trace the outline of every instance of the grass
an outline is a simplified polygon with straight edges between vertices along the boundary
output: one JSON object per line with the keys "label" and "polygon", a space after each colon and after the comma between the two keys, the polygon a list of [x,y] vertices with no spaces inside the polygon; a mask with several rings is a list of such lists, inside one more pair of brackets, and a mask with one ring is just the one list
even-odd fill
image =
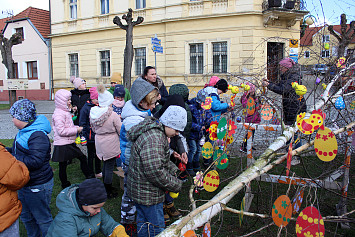
{"label": "grass", "polygon": [[[224,211],[210,220],[212,228],[212,236],[240,236],[256,230],[273,222],[272,218],[261,218],[244,216],[241,227],[239,224],[239,215]],[[286,194],[290,185],[252,181],[252,190],[254,197],[249,212],[260,213],[270,215],[273,203],[278,196]],[[313,203],[319,209],[322,216],[337,215],[335,205],[339,202],[340,198],[337,194],[330,190],[320,189],[313,189],[306,188],[302,205],[301,210]],[[334,162],[323,162],[314,156],[302,157],[302,163],[290,169],[299,176],[323,179],[328,172],[334,171],[334,167],[338,167],[344,159],[342,156],[338,155]],[[242,172],[240,162],[246,163],[246,158],[234,157],[229,158],[229,166],[223,170],[218,170],[221,182],[217,190],[211,193],[199,189],[199,193],[194,195],[195,200],[201,200],[196,204],[199,206],[205,203],[214,196],[235,177]],[[114,174],[113,184],[119,191],[119,197],[107,201],[104,208],[116,221],[120,222],[120,211],[121,197],[123,193],[119,188],[119,178]],[[190,177],[184,184],[179,196],[175,201],[175,206],[181,211],[183,215],[187,215],[191,210],[190,201],[188,197],[188,192],[193,181]],[[54,172],[54,185],[51,204],[51,208],[53,217],[57,214],[58,210],[55,204],[56,197],[61,190],[61,187],[58,175],[58,163],[50,162]],[[355,232],[353,229],[347,230],[342,230],[338,224],[333,222],[325,222],[326,233],[325,236],[355,236]],[[72,164],[67,167],[68,178],[71,183],[80,183],[85,179],[84,175],[80,172],[79,160],[74,160]],[[348,211],[355,209],[355,203],[353,199],[355,197],[354,178],[352,174],[348,192]],[[228,202],[227,206],[235,209],[240,210],[240,205],[245,193],[243,189]],[[277,226],[273,225],[253,235],[254,236],[276,236],[279,229]],[[277,166],[268,173],[283,175],[285,174],[285,164]],[[295,231],[295,222],[292,221],[287,227],[287,236],[296,236]],[[288,196],[292,199],[297,191],[298,186],[291,185]],[[20,229],[21,237],[26,237],[26,230],[20,221]],[[12,146],[12,139],[0,140],[0,141],[8,146]],[[202,234],[202,228],[199,228],[195,233]],[[286,236],[286,229],[283,229],[281,236]],[[349,217],[354,219],[355,215],[353,214]],[[353,170],[354,161],[350,169]],[[350,227],[354,228],[352,222]],[[298,217],[298,214],[292,217]],[[104,236],[100,234],[96,236]]]}
{"label": "grass", "polygon": [[10,105],[8,104],[0,104],[0,110],[5,110],[10,109]]}

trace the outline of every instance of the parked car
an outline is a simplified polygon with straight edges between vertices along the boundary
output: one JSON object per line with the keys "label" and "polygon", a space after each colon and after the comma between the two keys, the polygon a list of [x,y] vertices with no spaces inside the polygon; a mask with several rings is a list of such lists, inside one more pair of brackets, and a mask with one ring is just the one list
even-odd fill
{"label": "parked car", "polygon": [[312,69],[312,72],[315,73],[325,74],[329,69],[327,65],[323,64],[315,64]]}

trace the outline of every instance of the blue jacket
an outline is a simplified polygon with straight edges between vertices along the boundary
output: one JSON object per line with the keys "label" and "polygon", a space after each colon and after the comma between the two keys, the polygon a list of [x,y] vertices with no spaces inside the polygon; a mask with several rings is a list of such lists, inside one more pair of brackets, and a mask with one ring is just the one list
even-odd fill
{"label": "blue jacket", "polygon": [[221,114],[226,112],[228,108],[228,104],[220,101],[220,98],[217,92],[217,89],[213,87],[206,87],[204,89],[212,99],[211,108],[211,112],[213,121],[219,121],[220,117]]}
{"label": "blue jacket", "polygon": [[132,144],[131,141],[128,140],[126,136],[127,131],[135,125],[136,125],[144,120],[144,118],[151,115],[151,111],[149,110],[140,110],[136,107],[133,104],[131,100],[127,102],[123,108],[121,116],[123,120],[120,133],[120,141],[121,157],[120,157],[123,163],[128,166],[131,152],[131,148]]}
{"label": "blue jacket", "polygon": [[96,106],[96,105],[88,101],[87,102],[82,108],[81,111],[81,115],[79,119],[79,126],[81,126],[83,127],[82,134],[86,139],[89,142],[94,143],[95,141],[95,134],[92,130],[90,123],[90,111],[92,107]]}
{"label": "blue jacket", "polygon": [[53,178],[53,172],[51,167],[49,163],[51,156],[51,147],[49,139],[47,135],[51,132],[51,128],[50,123],[47,118],[43,115],[38,115],[34,122],[27,126],[22,129],[20,129],[13,143],[13,148],[7,148],[10,153],[18,160],[24,163],[27,167],[30,173],[30,180],[25,186],[32,186],[46,183]]}
{"label": "blue jacket", "polygon": [[93,236],[100,231],[106,236],[110,236],[115,228],[120,225],[102,208],[100,212],[94,216],[90,216],[90,213],[82,211],[79,207],[76,197],[76,191],[79,186],[75,184],[61,191],[58,195],[56,201],[56,206],[58,207],[59,211],[48,230],[47,237],[62,237],[67,236],[84,237]]}
{"label": "blue jacket", "polygon": [[196,98],[194,98],[190,100],[189,105],[192,115],[192,125],[189,139],[199,141],[202,137],[205,131],[201,131],[201,129],[204,125],[207,130],[212,120],[211,110],[204,110],[196,100]]}

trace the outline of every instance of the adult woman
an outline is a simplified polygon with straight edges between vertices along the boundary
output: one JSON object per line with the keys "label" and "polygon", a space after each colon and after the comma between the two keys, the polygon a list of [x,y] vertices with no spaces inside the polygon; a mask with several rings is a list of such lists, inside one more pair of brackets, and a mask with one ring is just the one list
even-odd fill
{"label": "adult woman", "polygon": [[73,84],[75,89],[71,90],[72,97],[71,98],[73,108],[74,112],[76,112],[77,117],[74,121],[74,125],[79,125],[80,112],[82,108],[85,104],[90,98],[90,93],[88,89],[86,89],[86,81],[81,78],[77,77],[71,77],[70,80]]}
{"label": "adult woman", "polygon": [[157,76],[155,67],[151,66],[147,66],[144,70],[144,71],[141,77],[159,89],[159,103],[163,105],[165,102],[168,96],[168,93],[166,88],[162,80],[159,76]]}

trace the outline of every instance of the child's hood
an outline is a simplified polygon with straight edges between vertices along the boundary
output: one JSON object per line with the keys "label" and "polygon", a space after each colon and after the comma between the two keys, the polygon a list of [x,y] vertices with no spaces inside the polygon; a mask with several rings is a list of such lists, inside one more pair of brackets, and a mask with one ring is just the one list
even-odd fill
{"label": "child's hood", "polygon": [[123,120],[129,117],[135,116],[139,116],[144,118],[151,115],[151,114],[150,110],[140,110],[136,107],[133,104],[131,100],[130,100],[128,101],[127,101],[124,107],[123,107],[121,116]]}
{"label": "child's hood", "polygon": [[55,95],[55,107],[62,110],[68,111],[68,108],[67,103],[69,99],[70,99],[72,95],[71,92],[64,89],[61,89],[57,91]]}
{"label": "child's hood", "polygon": [[61,191],[58,195],[56,201],[56,205],[61,212],[67,213],[71,215],[76,216],[88,217],[91,215],[88,213],[84,213],[86,212],[81,211],[76,200],[76,191],[79,187],[78,184],[75,184]]}
{"label": "child's hood", "polygon": [[96,107],[92,107],[90,111],[90,123],[94,125],[95,126],[101,127],[108,119],[112,113],[113,109],[112,106],[107,107],[103,107],[95,106]]}
{"label": "child's hood", "polygon": [[38,115],[34,121],[33,123],[28,126],[21,129],[21,132],[36,131],[42,131],[47,134],[48,134],[51,132],[51,128],[49,120],[43,115]]}
{"label": "child's hood", "polygon": [[141,122],[135,126],[133,126],[129,131],[128,129],[127,135],[128,139],[133,142],[137,140],[139,136],[146,132],[147,131],[153,129],[158,129],[164,132],[164,130],[163,126],[159,121],[159,120],[153,117],[149,116],[148,116]]}

